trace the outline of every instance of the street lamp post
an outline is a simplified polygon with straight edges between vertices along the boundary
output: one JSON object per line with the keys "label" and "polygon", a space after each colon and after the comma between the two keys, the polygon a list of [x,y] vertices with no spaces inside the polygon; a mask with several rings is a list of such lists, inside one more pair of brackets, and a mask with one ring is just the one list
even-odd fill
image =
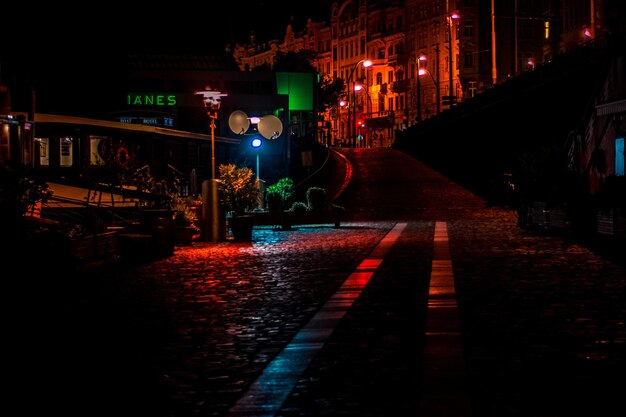
{"label": "street lamp post", "polygon": [[424,76],[422,75],[428,74],[430,77],[432,81],[436,88],[438,85],[438,83],[437,82],[430,71],[424,68],[421,68],[419,71],[419,76]]}
{"label": "street lamp post", "polygon": [[[352,101],[348,107],[348,121],[349,127],[348,129],[349,139],[351,142],[351,146],[355,147],[356,141],[355,136],[353,132],[355,131],[354,126],[355,123],[352,120],[352,116],[356,122],[356,92],[352,88]],[[353,76],[358,66],[362,63],[364,68],[369,67],[373,65],[372,61],[365,59],[361,59],[354,65],[351,71],[347,80],[348,96],[348,100],[350,103],[350,85]],[[353,103],[355,109],[351,109]]]}
{"label": "street lamp post", "polygon": [[260,174],[259,153],[259,149],[262,145],[262,141],[260,138],[256,137],[251,140],[250,144],[252,148],[256,150],[256,181],[259,182],[260,180]]}
{"label": "street lamp post", "polygon": [[417,66],[417,121],[420,122],[422,121],[422,111],[421,106],[422,102],[421,95],[421,84],[420,77],[422,68],[421,67],[422,62],[426,62],[426,57],[422,54],[420,54],[416,62]]}
{"label": "street lamp post", "polygon": [[[436,113],[439,114],[441,110],[441,100],[440,83],[439,85],[440,79],[440,67],[439,42],[437,42],[435,46],[436,56],[436,67],[435,65],[436,73],[436,80],[435,84],[436,88]],[[432,78],[432,73],[428,72],[431,76]]]}
{"label": "street lamp post", "polygon": [[[366,97],[370,104],[366,103],[365,102],[366,107],[371,106],[371,99],[367,90],[367,86],[364,87],[363,85],[359,84],[355,84],[354,89],[354,93],[359,92],[365,89]],[[362,124],[358,125],[358,127],[362,128],[367,126],[366,122],[365,121],[366,118],[370,118],[370,116],[366,114],[366,117],[362,120]],[[367,138],[366,136],[360,138],[364,141],[362,143],[361,141],[362,147],[367,147]],[[357,130],[356,134],[357,139],[360,135],[358,131]],[[355,121],[358,120],[355,113]]]}
{"label": "street lamp post", "polygon": [[260,148],[262,145],[262,139],[257,137],[256,137],[251,140],[250,145],[252,148],[256,150],[256,186],[259,192],[259,197],[257,206],[261,210],[264,206],[263,189],[260,177]]}
{"label": "street lamp post", "polygon": [[454,77],[453,79],[454,72],[453,49],[454,42],[453,41],[453,32],[452,28],[453,22],[460,18],[459,14],[455,12],[446,15],[449,46],[449,60],[448,64],[449,70],[449,105],[451,108],[454,104],[456,98],[454,92]]}
{"label": "street lamp post", "polygon": [[202,188],[202,193],[203,207],[202,212],[203,226],[202,234],[205,241],[219,242],[223,240],[224,232],[225,220],[219,205],[218,179],[216,179],[215,160],[215,120],[217,119],[222,97],[226,96],[227,94],[214,90],[207,86],[205,90],[194,93],[202,96],[205,108],[210,119],[211,139],[211,179],[203,181]]}
{"label": "street lamp post", "polygon": [[421,69],[419,67],[419,59],[417,62],[418,66],[417,75],[417,122],[421,122],[421,90],[420,73]]}
{"label": "street lamp post", "polygon": [[[342,108],[346,107],[349,103],[342,99],[342,100],[339,101],[339,113],[338,117],[339,119],[339,124],[340,134],[342,142],[343,142],[343,140],[346,136],[345,126],[342,122],[343,119],[341,115],[342,113]],[[348,108],[348,124],[349,126],[350,113]],[[349,102],[349,98],[348,96],[348,100]],[[349,132],[348,135],[349,137]]]}
{"label": "street lamp post", "polygon": [[[430,77],[434,85],[437,92],[439,91],[439,84],[435,79],[430,71],[425,68],[420,68],[418,71],[418,82],[420,77],[426,74],[428,74]],[[439,108],[440,110],[439,103],[439,97],[437,93],[437,114],[439,114]]]}
{"label": "street lamp post", "polygon": [[358,122],[358,120],[356,112],[356,93],[361,91],[364,87],[360,84],[355,83],[354,86],[353,90],[355,107],[354,114],[354,123],[355,129],[354,138],[355,136],[354,145],[355,147],[360,144],[357,140],[359,137],[358,127],[360,127],[361,126],[357,126]]}
{"label": "street lamp post", "polygon": [[[422,121],[421,120],[421,82],[420,77],[426,74],[429,75],[435,87],[436,95],[436,114],[440,114],[440,97],[439,82],[434,78],[432,73],[426,68],[426,64],[427,58],[424,54],[420,54],[417,61],[417,68],[418,66],[417,75],[418,99],[418,120]],[[438,73],[438,61],[437,63],[437,75]],[[438,52],[438,43],[437,45],[437,54]]]}
{"label": "street lamp post", "polygon": [[370,123],[371,125],[372,111],[372,103],[370,95],[369,84],[369,71],[366,71],[366,77],[365,81],[366,87],[365,85],[367,100],[366,107],[367,119],[367,128],[365,140],[365,146],[368,147],[368,141],[370,142],[369,144],[371,147],[371,128]]}

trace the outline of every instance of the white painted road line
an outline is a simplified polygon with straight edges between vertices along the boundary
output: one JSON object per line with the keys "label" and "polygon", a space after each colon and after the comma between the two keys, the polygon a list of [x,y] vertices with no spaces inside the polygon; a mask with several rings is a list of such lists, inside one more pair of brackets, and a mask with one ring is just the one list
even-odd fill
{"label": "white painted road line", "polygon": [[420,417],[466,417],[471,416],[470,400],[467,391],[465,375],[465,367],[452,265],[446,223],[437,221],[435,225],[433,256],[431,271],[423,357],[421,395],[422,393]]}

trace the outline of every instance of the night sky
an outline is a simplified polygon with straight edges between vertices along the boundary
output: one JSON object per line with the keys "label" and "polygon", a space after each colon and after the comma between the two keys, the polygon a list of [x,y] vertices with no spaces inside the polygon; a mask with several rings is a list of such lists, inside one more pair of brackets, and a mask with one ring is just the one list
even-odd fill
{"label": "night sky", "polygon": [[[2,7],[3,23],[0,27],[0,81],[11,84],[16,96],[25,97],[32,84],[41,92],[39,103],[49,102],[78,101],[59,92],[89,92],[90,98],[108,94],[124,82],[126,57],[129,53],[225,55],[225,44],[247,43],[253,30],[258,42],[282,38],[289,21],[295,22],[297,30],[303,27],[308,17],[318,20],[329,20],[331,0],[319,0],[307,3],[303,11],[303,2],[282,0],[251,1],[179,0],[163,3],[158,2],[110,1],[103,3],[77,3],[61,0],[52,4],[37,5],[12,2]],[[97,104],[98,100],[92,100],[92,105]]]}
{"label": "night sky", "polygon": [[176,0],[169,2],[139,2],[134,1],[97,3],[89,2],[77,8],[64,0],[48,5],[26,8],[21,2],[12,2],[2,8],[3,16],[11,16],[9,25],[0,25],[0,36],[5,40],[12,40],[1,48],[16,51],[28,49],[37,53],[52,54],[59,51],[79,51],[84,54],[122,50],[131,51],[155,51],[162,52],[183,51],[204,52],[221,51],[227,42],[246,42],[253,30],[260,41],[283,36],[288,22],[293,18],[301,27],[308,16],[317,20],[328,20],[331,0],[318,0],[304,4],[296,0],[218,1]]}

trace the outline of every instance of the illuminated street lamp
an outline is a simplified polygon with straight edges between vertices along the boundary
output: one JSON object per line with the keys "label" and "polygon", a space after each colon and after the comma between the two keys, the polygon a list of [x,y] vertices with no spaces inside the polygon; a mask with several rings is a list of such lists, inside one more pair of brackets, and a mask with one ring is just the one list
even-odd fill
{"label": "illuminated street lamp", "polygon": [[215,121],[218,117],[222,97],[227,96],[227,94],[214,90],[207,86],[204,90],[195,92],[196,95],[202,96],[204,105],[210,120],[211,138],[211,179],[203,182],[202,187],[202,192],[203,208],[202,212],[203,226],[202,234],[205,241],[219,242],[223,239],[224,221],[219,205],[218,182],[216,178],[215,163]]}
{"label": "illuminated street lamp", "polygon": [[457,12],[452,12],[446,16],[447,29],[448,33],[449,49],[449,60],[448,64],[449,70],[449,96],[444,96],[444,101],[447,101],[451,108],[456,102],[456,97],[454,93],[454,72],[453,49],[454,42],[453,39],[453,32],[452,27],[454,22],[460,20],[460,16]]}
{"label": "illuminated street lamp", "polygon": [[[356,119],[356,94],[354,90],[352,94],[353,98],[352,103],[354,107],[353,109],[349,108],[353,106],[348,106],[348,121],[349,127],[348,131],[349,135],[349,139],[351,142],[351,146],[355,146],[356,139],[354,134],[355,128],[354,124],[352,120],[352,114],[354,114],[354,119]],[[351,71],[347,80],[348,94],[348,99],[350,102],[350,84],[355,71],[360,64],[363,64],[363,67],[366,68],[372,66],[373,62],[369,60],[363,59],[357,62],[353,67]]]}
{"label": "illuminated street lamp", "polygon": [[250,144],[252,148],[256,150],[256,178],[257,184],[260,180],[259,157],[259,150],[262,145],[262,141],[260,138],[256,137],[252,139]]}
{"label": "illuminated street lamp", "polygon": [[[439,84],[435,79],[432,74],[428,69],[424,68],[419,68],[418,71],[418,83],[420,82],[419,77],[423,76],[427,74],[429,75],[435,87],[436,91],[436,114],[440,114],[440,101]],[[420,98],[419,96],[418,99]]]}
{"label": "illuminated street lamp", "polygon": [[[346,137],[345,126],[345,124],[341,122],[341,109],[345,108],[349,105],[347,101],[342,99],[339,102],[340,115],[339,118],[340,123],[339,126],[341,129],[340,135],[342,140]],[[348,112],[348,114],[348,120],[350,117]]]}
{"label": "illuminated street lamp", "polygon": [[421,53],[416,61],[417,67],[417,122],[421,122],[422,119],[421,114],[422,114],[421,109],[421,101],[422,103],[421,94],[421,85],[420,78],[422,67],[421,69],[422,63],[426,62],[426,56]]}
{"label": "illuminated street lamp", "polygon": [[264,206],[263,192],[260,177],[260,163],[259,159],[260,149],[263,143],[261,138],[255,137],[251,140],[250,145],[251,147],[256,150],[256,185],[259,192],[259,196],[258,207],[261,208]]}
{"label": "illuminated street lamp", "polygon": [[356,126],[355,131],[355,135],[354,133],[355,138],[353,146],[356,146],[361,144],[360,140],[360,136],[358,128],[362,127],[361,126],[359,122],[361,121],[357,120],[356,107],[356,93],[362,91],[364,87],[360,84],[355,84],[353,89],[354,97],[355,97],[354,101],[355,105],[354,110],[354,117]]}

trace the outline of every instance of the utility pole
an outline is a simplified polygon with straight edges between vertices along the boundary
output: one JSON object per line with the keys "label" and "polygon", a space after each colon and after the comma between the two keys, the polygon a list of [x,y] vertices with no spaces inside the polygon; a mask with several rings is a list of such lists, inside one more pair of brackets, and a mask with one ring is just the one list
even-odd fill
{"label": "utility pole", "polygon": [[435,86],[436,88],[436,97],[437,101],[436,106],[436,110],[437,114],[439,114],[441,109],[441,103],[440,80],[440,65],[439,42],[437,42],[435,46],[436,56],[436,79],[437,81]]}
{"label": "utility pole", "polygon": [[422,120],[421,113],[422,115],[421,106],[421,86],[420,75],[421,61],[419,55],[416,61],[417,69],[417,122],[421,122]]}
{"label": "utility pole", "polygon": [[492,76],[492,83],[494,86],[497,82],[497,77],[496,54],[496,40],[495,19],[495,15],[494,0],[491,0],[491,52],[492,68],[491,72]]}

